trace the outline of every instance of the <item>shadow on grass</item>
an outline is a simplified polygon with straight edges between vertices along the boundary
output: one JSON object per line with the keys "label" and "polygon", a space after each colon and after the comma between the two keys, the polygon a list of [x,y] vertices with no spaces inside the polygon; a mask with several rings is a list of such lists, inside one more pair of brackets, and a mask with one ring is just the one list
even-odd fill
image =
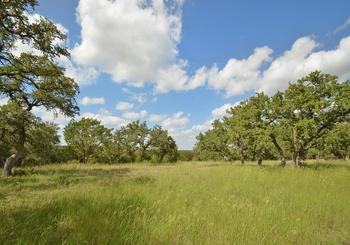
{"label": "shadow on grass", "polygon": [[102,181],[108,181],[113,179],[113,184],[117,180],[128,174],[131,170],[129,168],[107,169],[46,169],[16,169],[14,177],[8,178],[0,178],[0,184],[4,186],[8,186],[10,191],[12,192],[24,190],[33,190],[37,191],[50,189],[54,189],[60,187],[65,187],[73,185],[91,182]]}
{"label": "shadow on grass", "polygon": [[108,169],[97,168],[93,168],[95,169],[46,169],[48,170],[42,169],[32,169],[28,171],[29,174],[50,175],[58,175],[77,176],[92,176],[96,177],[105,176],[117,176],[124,175],[130,172],[129,168]]}
{"label": "shadow on grass", "polygon": [[347,164],[343,164],[337,163],[339,164],[323,163],[314,163],[310,164],[306,163],[303,167],[309,169],[320,170],[325,169],[329,169],[344,168],[348,170],[350,170],[350,166]]}
{"label": "shadow on grass", "polygon": [[118,198],[105,198],[101,199],[87,198],[67,198],[45,204],[39,207],[31,208],[21,208],[18,210],[13,210],[9,209],[4,212],[0,212],[0,244],[86,244],[137,244],[144,243],[147,236],[147,230],[143,225],[142,218],[147,212],[148,206],[144,199],[139,196],[135,195],[133,196]]}

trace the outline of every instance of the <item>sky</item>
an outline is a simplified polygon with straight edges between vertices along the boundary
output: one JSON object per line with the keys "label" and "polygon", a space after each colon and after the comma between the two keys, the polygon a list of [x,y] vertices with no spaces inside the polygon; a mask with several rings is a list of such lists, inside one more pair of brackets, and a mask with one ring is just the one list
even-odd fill
{"label": "sky", "polygon": [[[278,90],[282,91],[292,82],[316,69],[337,75],[341,81],[350,79],[350,0],[284,0],[234,0],[113,0],[39,0],[39,5],[33,12],[51,19],[68,37],[67,46],[72,54],[70,59],[61,58],[57,61],[66,69],[66,75],[74,78],[80,84],[80,93],[77,99],[80,107],[80,118],[89,117],[98,119],[107,127],[118,128],[134,120],[146,121],[151,126],[158,124],[165,128],[175,139],[180,149],[192,149],[198,134],[209,129],[213,120],[224,116],[227,109],[261,91],[271,95]],[[37,108],[34,112],[45,120],[54,121],[62,127],[69,122],[68,118]]]}

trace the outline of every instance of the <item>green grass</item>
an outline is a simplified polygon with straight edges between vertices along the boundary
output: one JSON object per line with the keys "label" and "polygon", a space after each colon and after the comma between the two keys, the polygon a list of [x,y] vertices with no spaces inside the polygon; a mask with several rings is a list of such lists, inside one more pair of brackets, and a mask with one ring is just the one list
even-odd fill
{"label": "green grass", "polygon": [[273,161],[264,167],[258,167],[252,164],[244,166],[221,163],[180,163],[176,165],[153,166],[149,165],[54,165],[19,169],[15,178],[0,178],[0,244],[350,244],[350,162],[314,162],[302,169],[280,168]]}

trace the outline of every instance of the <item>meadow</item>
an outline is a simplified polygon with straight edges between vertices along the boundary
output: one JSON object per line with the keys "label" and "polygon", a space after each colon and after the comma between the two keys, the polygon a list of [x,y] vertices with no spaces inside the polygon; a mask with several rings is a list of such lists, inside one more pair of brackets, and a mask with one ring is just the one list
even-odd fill
{"label": "meadow", "polygon": [[161,165],[141,164],[108,165],[92,164],[69,164],[29,167],[16,169],[16,177],[0,178],[0,244],[350,244],[350,162],[342,161],[333,162],[310,162],[306,168],[279,167],[276,162],[265,162],[263,167],[258,167],[255,162],[244,165],[215,162],[188,162]]}

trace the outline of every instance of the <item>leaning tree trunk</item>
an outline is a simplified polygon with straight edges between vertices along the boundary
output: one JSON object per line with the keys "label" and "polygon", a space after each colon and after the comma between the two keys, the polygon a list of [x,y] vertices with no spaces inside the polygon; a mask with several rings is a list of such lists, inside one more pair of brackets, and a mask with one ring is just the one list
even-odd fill
{"label": "leaning tree trunk", "polygon": [[280,156],[281,166],[285,166],[286,164],[286,158],[283,150],[278,143],[276,138],[275,135],[271,134],[270,137],[272,141],[272,142]]}
{"label": "leaning tree trunk", "polygon": [[3,170],[4,176],[11,176],[13,175],[12,168],[19,164],[21,160],[24,153],[24,145],[26,137],[26,135],[24,127],[18,129],[19,136],[19,140],[17,145],[16,148],[16,153],[8,158],[5,163]]}

